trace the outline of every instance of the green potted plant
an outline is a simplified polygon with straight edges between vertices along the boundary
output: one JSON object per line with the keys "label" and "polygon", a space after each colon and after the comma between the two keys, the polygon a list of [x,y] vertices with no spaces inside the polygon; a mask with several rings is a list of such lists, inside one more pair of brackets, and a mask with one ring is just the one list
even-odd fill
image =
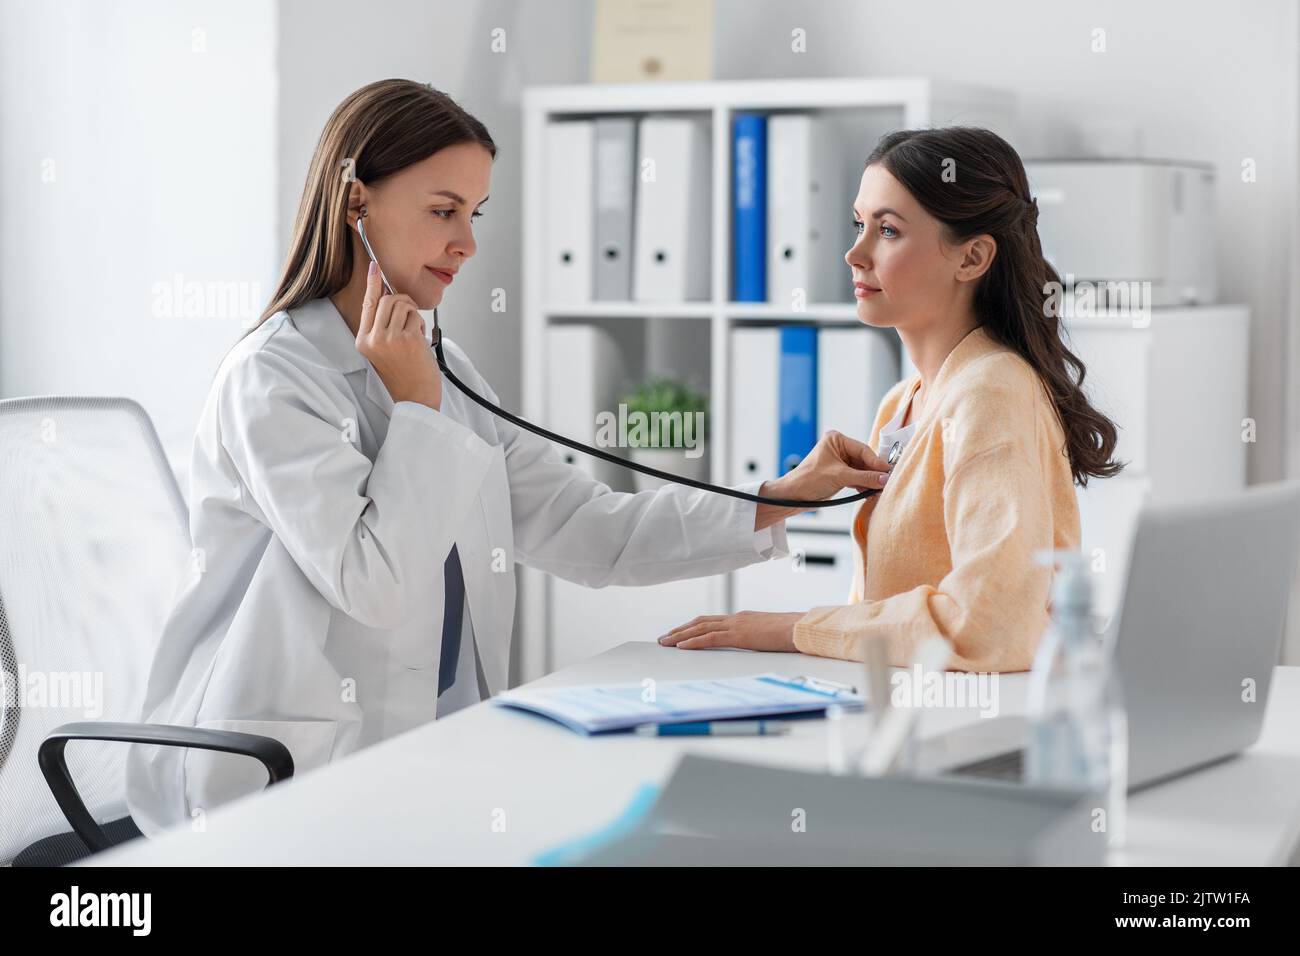
{"label": "green potted plant", "polygon": [[[708,397],[674,378],[666,376],[651,376],[620,400],[620,424],[631,460],[674,474],[705,481],[708,473],[707,440]],[[635,486],[639,490],[653,489],[665,482],[660,479],[634,471]]]}

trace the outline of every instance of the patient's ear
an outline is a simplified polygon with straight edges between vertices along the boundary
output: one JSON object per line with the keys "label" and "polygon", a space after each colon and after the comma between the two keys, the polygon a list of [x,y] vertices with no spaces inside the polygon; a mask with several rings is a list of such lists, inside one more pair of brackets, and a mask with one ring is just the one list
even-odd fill
{"label": "patient's ear", "polygon": [[983,234],[967,240],[961,262],[956,273],[957,281],[971,281],[983,276],[991,266],[997,251],[996,242],[991,235]]}

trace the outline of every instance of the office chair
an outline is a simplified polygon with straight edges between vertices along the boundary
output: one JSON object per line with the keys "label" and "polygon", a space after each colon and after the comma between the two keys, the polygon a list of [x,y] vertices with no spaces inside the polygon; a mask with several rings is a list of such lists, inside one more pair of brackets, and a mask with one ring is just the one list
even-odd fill
{"label": "office chair", "polygon": [[141,835],[126,809],[124,770],[128,743],[199,748],[247,755],[266,766],[270,785],[293,776],[293,763],[287,748],[275,739],[242,733],[139,723],[154,650],[175,597],[193,571],[186,507],[148,415],[135,401],[118,398],[40,397],[0,401],[0,865],[62,865]]}

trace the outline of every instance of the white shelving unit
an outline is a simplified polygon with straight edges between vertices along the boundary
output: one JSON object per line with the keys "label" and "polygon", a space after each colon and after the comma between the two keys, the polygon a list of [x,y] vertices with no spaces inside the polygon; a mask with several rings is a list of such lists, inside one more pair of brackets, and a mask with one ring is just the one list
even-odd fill
{"label": "white shelving unit", "polygon": [[[547,375],[560,370],[547,369],[547,329],[555,323],[689,323],[691,339],[708,342],[709,442],[710,481],[733,483],[727,471],[730,412],[728,408],[729,329],[748,322],[807,322],[848,325],[858,322],[846,275],[844,301],[813,303],[798,312],[763,303],[729,302],[731,251],[731,124],[736,112],[814,112],[830,118],[842,134],[845,147],[860,165],[881,135],[896,129],[954,125],[982,125],[1013,139],[1014,97],[998,90],[917,79],[835,79],[543,87],[527,89],[524,96],[523,412],[530,420],[546,422]],[[545,259],[545,125],[554,120],[647,114],[708,116],[711,122],[712,178],[711,251],[711,293],[707,301],[667,303],[625,301],[563,305],[546,302]],[[581,589],[528,569],[520,569],[521,671],[525,680],[629,638],[643,638],[696,615],[730,610],[732,587],[728,576],[642,588]],[[569,612],[581,605],[582,633],[551,634],[555,604]],[[849,212],[845,209],[846,247]]]}

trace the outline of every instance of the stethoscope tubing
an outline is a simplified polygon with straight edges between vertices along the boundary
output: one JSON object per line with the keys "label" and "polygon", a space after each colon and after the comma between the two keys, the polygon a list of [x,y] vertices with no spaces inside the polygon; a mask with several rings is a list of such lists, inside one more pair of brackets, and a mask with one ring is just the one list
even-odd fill
{"label": "stethoscope tubing", "polygon": [[[870,489],[840,498],[810,501],[763,496],[712,484],[688,477],[675,474],[632,461],[598,448],[592,447],[534,424],[498,406],[475,392],[461,381],[450,368],[444,356],[437,309],[435,307],[431,345],[442,373],[464,395],[498,417],[553,442],[566,446],[584,454],[604,460],[621,467],[674,483],[757,503],[805,510],[839,506],[863,500],[879,493],[881,489]],[[363,210],[357,221],[357,229],[367,253],[379,270],[380,278],[390,295],[393,291],[367,239],[363,222],[365,215]],[[898,459],[897,445],[891,452],[891,465]]]}

